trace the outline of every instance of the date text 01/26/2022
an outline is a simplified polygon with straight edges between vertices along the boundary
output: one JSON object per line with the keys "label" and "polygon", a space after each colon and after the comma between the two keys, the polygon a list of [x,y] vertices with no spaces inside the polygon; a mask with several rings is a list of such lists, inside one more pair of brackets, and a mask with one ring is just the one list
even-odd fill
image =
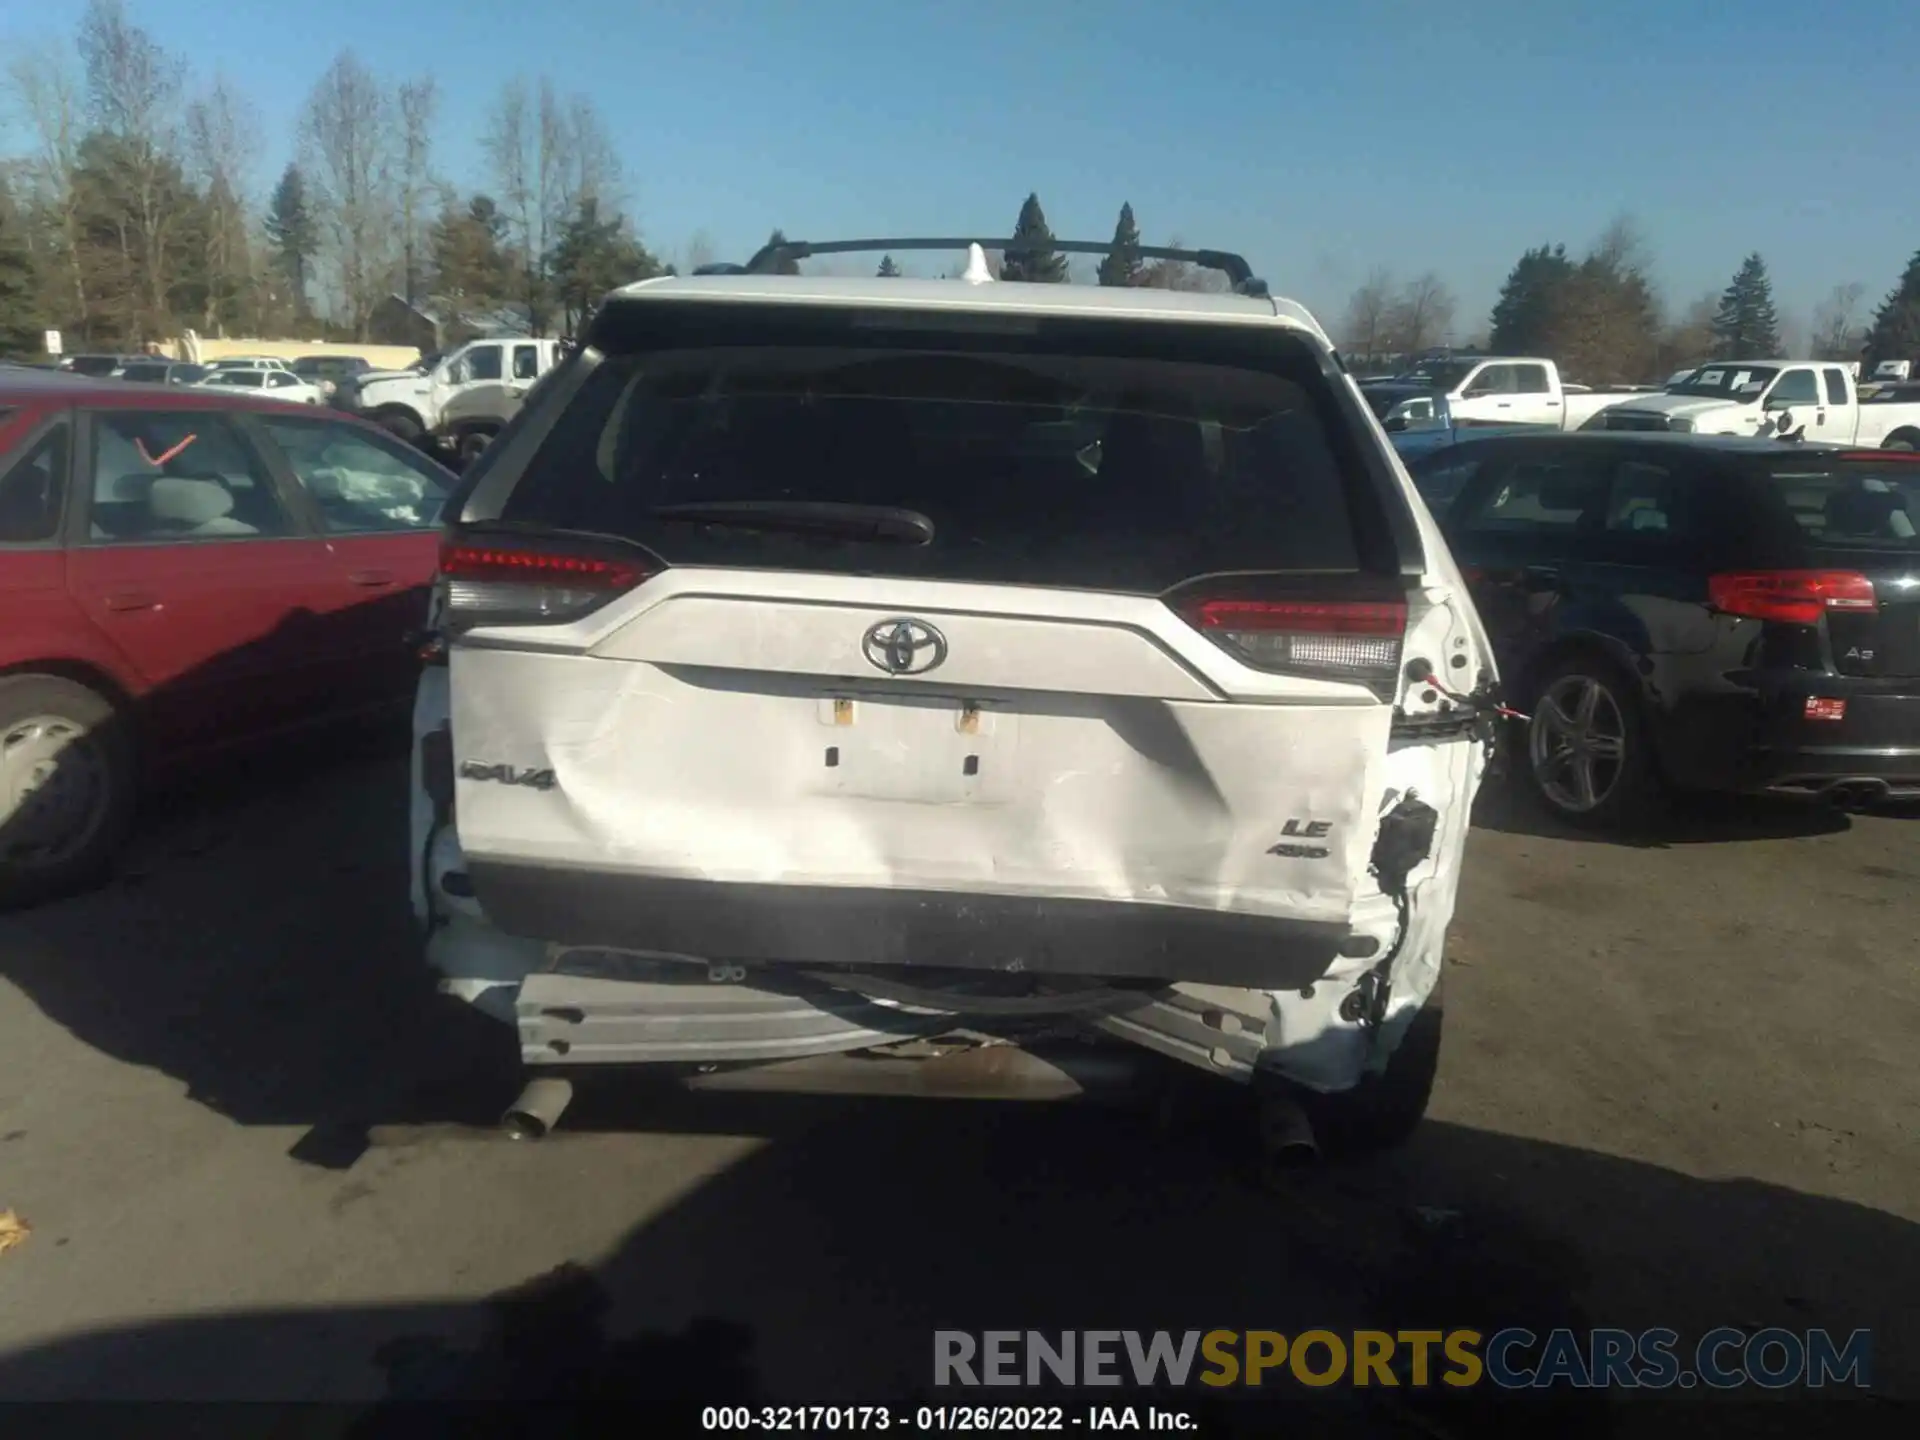
{"label": "date text 01/26/2022", "polygon": [[837,1406],[708,1406],[702,1410],[702,1428],[709,1432],[744,1434],[815,1434],[898,1431],[910,1434],[955,1433],[992,1434],[1133,1431],[1176,1433],[1196,1431],[1197,1423],[1184,1411],[1129,1405],[1076,1406],[1041,1405],[1029,1406],[947,1405],[896,1409],[888,1406],[841,1405]]}

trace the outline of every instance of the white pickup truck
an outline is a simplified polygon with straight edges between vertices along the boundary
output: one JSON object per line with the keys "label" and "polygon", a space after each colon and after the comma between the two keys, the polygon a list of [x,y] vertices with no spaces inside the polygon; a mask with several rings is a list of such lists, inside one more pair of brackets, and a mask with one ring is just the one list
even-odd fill
{"label": "white pickup truck", "polygon": [[560,342],[550,338],[478,339],[440,356],[429,356],[409,371],[369,372],[337,384],[333,405],[377,422],[399,437],[419,445],[436,441],[452,448],[463,461],[470,460],[506,425],[536,381],[554,367],[560,357]]}
{"label": "white pickup truck", "polygon": [[1863,400],[1848,367],[1838,363],[1768,360],[1710,362],[1664,392],[1613,403],[1596,421],[1596,428],[1620,431],[1674,431],[1704,434],[1774,436],[1826,441],[1865,448],[1920,450],[1920,404],[1886,397]]}
{"label": "white pickup truck", "polygon": [[1576,431],[1597,415],[1635,392],[1590,390],[1566,387],[1553,360],[1533,357],[1459,357],[1423,363],[1418,369],[1388,381],[1361,386],[1375,415],[1383,422],[1397,418],[1428,418],[1436,412],[1433,401],[1440,398],[1455,425],[1543,426]]}

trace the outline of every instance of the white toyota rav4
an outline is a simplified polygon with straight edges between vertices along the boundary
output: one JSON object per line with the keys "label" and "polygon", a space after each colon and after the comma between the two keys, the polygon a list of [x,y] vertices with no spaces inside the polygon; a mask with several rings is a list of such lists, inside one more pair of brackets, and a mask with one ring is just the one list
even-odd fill
{"label": "white toyota rav4", "polygon": [[[1438,1050],[1438,983],[1473,798],[1491,740],[1496,676],[1486,637],[1443,540],[1320,326],[1221,252],[1180,252],[1229,272],[1233,294],[993,281],[978,247],[963,279],[808,279],[768,262],[631,285],[606,298],[584,340],[483,456],[450,508],[415,732],[414,901],[442,987],[513,1024],[534,1082],[509,1121],[534,1134],[555,1121],[572,1067],[653,1062],[719,1083],[752,1067],[879,1074],[913,1057],[970,1052],[973,1076],[1013,1074],[1019,1056],[1119,1038],[1259,1088],[1287,1115],[1356,1142],[1397,1139],[1424,1111]],[[792,245],[773,260],[854,247]],[[873,242],[894,252],[967,241]]]}

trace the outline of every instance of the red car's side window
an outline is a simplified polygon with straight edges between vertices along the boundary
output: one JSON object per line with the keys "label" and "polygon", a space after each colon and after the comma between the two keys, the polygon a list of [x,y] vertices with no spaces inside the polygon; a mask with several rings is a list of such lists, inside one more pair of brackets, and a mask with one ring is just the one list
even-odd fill
{"label": "red car's side window", "polygon": [[448,493],[443,474],[424,458],[387,445],[355,426],[331,421],[261,415],[258,423],[285,455],[290,469],[313,499],[329,534],[359,534],[428,529],[437,525]]}
{"label": "red car's side window", "polygon": [[291,535],[299,530],[276,494],[271,479],[229,420],[216,412],[131,410],[99,413],[95,434],[89,537],[94,544],[130,544]]}

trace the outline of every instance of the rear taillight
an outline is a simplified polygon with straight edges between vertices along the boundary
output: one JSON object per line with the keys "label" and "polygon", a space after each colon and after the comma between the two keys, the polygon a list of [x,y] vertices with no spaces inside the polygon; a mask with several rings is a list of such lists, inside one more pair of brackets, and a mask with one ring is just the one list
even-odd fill
{"label": "rear taillight", "polygon": [[442,545],[439,573],[446,600],[445,619],[457,630],[482,625],[560,624],[577,619],[644,582],[651,571],[637,559],[567,547],[501,542],[450,540]]}
{"label": "rear taillight", "polygon": [[1728,615],[1803,625],[1816,625],[1828,610],[1852,612],[1876,610],[1877,604],[1874,588],[1869,578],[1856,572],[1819,570],[1779,570],[1724,573],[1709,577],[1709,600],[1712,607]]}
{"label": "rear taillight", "polygon": [[1217,598],[1182,602],[1181,613],[1194,626],[1254,668],[1369,683],[1396,681],[1408,614],[1404,601]]}

